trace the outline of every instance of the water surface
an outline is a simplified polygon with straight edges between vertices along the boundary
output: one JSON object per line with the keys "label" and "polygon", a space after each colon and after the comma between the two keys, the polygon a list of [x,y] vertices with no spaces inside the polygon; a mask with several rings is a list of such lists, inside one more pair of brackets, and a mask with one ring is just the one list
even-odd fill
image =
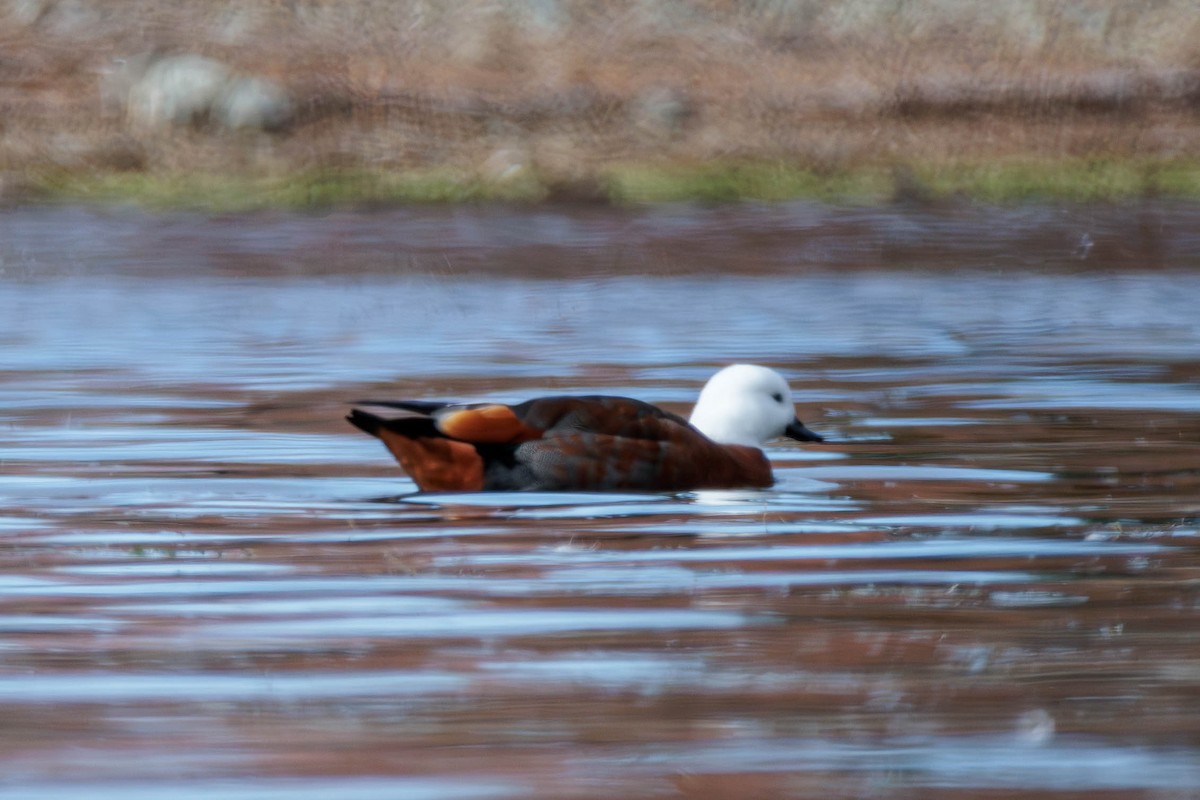
{"label": "water surface", "polygon": [[[571,798],[602,797],[1176,798],[1200,795],[1200,236],[1196,207],[858,210],[784,205],[651,211],[476,209],[220,217],[61,209],[7,211],[0,220],[0,791],[7,797]],[[621,392],[684,411],[714,368],[738,360],[770,364],[789,376],[804,420],[830,442],[770,448],[779,483],[769,491],[638,494],[419,494],[378,444],[341,421],[348,401],[367,396],[517,400],[544,392]]]}

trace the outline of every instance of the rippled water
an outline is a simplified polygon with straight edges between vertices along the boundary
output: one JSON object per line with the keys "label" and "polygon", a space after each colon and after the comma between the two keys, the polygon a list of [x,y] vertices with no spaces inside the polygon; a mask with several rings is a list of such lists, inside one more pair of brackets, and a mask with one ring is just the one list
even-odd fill
{"label": "rippled water", "polygon": [[[600,797],[1176,798],[1200,796],[1200,216],[1196,207],[863,210],[786,206],[648,211],[476,209],[221,218],[62,209],[11,211],[0,217],[0,786],[3,797],[573,798]],[[670,495],[419,495],[380,446],[342,422],[346,402],[364,396],[520,399],[535,393],[580,391],[630,394],[683,411],[714,368],[735,359],[771,364],[789,375],[806,422],[831,442],[770,449],[780,483],[771,490]]]}

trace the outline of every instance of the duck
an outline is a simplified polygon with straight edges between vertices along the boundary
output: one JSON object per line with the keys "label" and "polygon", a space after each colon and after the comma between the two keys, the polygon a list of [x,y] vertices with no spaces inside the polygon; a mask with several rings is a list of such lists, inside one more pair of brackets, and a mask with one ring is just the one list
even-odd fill
{"label": "duck", "polygon": [[775,483],[770,464],[762,448],[767,442],[784,437],[803,442],[821,442],[824,438],[806,427],[797,417],[790,389],[782,375],[767,366],[736,364],[721,369],[706,382],[688,420],[644,401],[622,396],[588,395],[538,397],[512,405],[414,400],[358,401],[346,418],[354,427],[381,440],[421,492],[558,491],[631,491],[676,492],[710,489],[767,488]]}

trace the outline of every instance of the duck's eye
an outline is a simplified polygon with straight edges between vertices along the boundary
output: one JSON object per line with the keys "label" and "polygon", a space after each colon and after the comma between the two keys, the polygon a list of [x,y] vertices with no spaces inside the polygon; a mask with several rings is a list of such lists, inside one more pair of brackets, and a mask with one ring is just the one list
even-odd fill
{"label": "duck's eye", "polygon": [[783,403],[783,395],[777,392],[772,394],[771,396],[774,401],[778,403]]}

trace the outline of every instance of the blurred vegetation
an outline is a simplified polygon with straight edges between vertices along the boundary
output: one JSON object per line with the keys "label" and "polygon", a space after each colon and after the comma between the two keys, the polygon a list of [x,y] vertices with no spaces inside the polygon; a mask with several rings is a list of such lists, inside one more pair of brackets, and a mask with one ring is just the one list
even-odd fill
{"label": "blurred vegetation", "polygon": [[[200,3],[177,0],[0,0],[0,197],[8,201],[84,199],[229,209],[289,206],[490,200],[606,202],[818,198],[852,203],[968,197],[1004,202],[1040,198],[1119,200],[1148,195],[1200,198],[1200,14],[1194,0],[1012,0],[984,5],[970,0],[495,0],[306,0]],[[216,75],[202,98],[168,94],[198,90],[179,63]]]}

